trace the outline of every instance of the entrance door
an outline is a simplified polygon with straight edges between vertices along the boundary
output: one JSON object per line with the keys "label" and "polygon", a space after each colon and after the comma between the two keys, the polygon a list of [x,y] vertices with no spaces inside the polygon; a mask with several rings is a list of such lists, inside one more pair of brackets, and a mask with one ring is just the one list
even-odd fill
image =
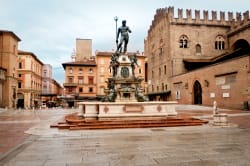
{"label": "entrance door", "polygon": [[24,108],[24,95],[22,93],[18,93],[17,98],[18,96],[17,104],[17,108]]}
{"label": "entrance door", "polygon": [[194,104],[202,104],[202,92],[201,83],[200,85],[199,81],[195,81],[194,85],[193,86],[194,101]]}

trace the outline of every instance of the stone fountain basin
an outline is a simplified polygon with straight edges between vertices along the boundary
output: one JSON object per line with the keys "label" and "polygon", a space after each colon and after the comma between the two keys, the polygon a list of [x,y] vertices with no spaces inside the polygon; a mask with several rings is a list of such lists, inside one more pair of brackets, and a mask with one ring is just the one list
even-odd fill
{"label": "stone fountain basin", "polygon": [[177,114],[175,107],[178,104],[177,101],[153,101],[155,102],[149,101],[151,102],[78,102],[79,108],[78,112],[78,116],[82,117],[86,119],[96,119],[100,120],[115,119],[130,119],[137,118],[135,119],[146,118],[166,118],[169,116],[176,116]]}

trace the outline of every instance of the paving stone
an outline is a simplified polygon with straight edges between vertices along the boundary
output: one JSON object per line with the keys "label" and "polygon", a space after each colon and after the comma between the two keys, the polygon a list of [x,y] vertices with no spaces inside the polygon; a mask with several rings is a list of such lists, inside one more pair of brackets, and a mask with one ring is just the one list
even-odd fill
{"label": "paving stone", "polygon": [[[104,166],[123,165],[146,165],[150,166],[163,165],[229,165],[249,165],[250,161],[249,157],[250,153],[250,128],[239,128],[234,126],[218,127],[207,125],[191,127],[155,128],[136,129],[102,130],[78,131],[70,131],[51,129],[48,124],[60,118],[68,112],[59,112],[55,111],[50,112],[46,111],[47,114],[38,111],[35,116],[31,115],[27,112],[4,113],[4,117],[14,115],[14,117],[8,117],[7,121],[15,120],[14,124],[7,124],[14,132],[8,132],[1,128],[0,136],[5,137],[4,133],[11,138],[19,138],[16,136],[23,136],[24,132],[27,134],[18,144],[25,140],[30,143],[19,150],[13,148],[12,152],[0,160],[0,165],[28,165],[59,166],[98,165]],[[14,147],[17,143],[16,139],[4,140],[0,140],[0,150],[8,145]],[[33,124],[25,123],[25,126],[19,126],[15,119],[19,116],[25,116],[20,120],[28,122],[30,120]],[[36,118],[43,119],[38,124],[34,124],[32,118]],[[199,111],[199,117],[203,112],[205,116],[210,111]],[[29,134],[37,136],[33,140]]]}

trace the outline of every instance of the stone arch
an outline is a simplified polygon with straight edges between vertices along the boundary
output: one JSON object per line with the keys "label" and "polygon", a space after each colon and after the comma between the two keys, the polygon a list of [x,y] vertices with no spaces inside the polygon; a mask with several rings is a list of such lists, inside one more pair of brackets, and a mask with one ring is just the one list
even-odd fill
{"label": "stone arch", "polygon": [[193,98],[194,104],[202,104],[202,88],[200,82],[197,80],[196,80],[193,85]]}
{"label": "stone arch", "polygon": [[249,42],[243,39],[240,39],[235,42],[234,43],[231,48],[231,49],[235,51],[236,50],[241,49],[245,49],[250,47],[249,43],[247,43]]}
{"label": "stone arch", "polygon": [[218,34],[215,39],[215,44],[214,42],[215,46],[214,46],[216,50],[224,50],[225,48],[226,41],[225,43],[226,39],[226,37],[224,35]]}

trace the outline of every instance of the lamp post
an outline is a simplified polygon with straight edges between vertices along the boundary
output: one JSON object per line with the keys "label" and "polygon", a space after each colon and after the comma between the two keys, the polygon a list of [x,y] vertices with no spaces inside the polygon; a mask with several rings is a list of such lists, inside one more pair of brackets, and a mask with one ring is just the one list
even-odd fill
{"label": "lamp post", "polygon": [[[116,16],[115,15],[114,19],[116,23],[116,39],[117,41],[117,25],[118,17]],[[118,42],[116,41],[116,45],[118,46]]]}

